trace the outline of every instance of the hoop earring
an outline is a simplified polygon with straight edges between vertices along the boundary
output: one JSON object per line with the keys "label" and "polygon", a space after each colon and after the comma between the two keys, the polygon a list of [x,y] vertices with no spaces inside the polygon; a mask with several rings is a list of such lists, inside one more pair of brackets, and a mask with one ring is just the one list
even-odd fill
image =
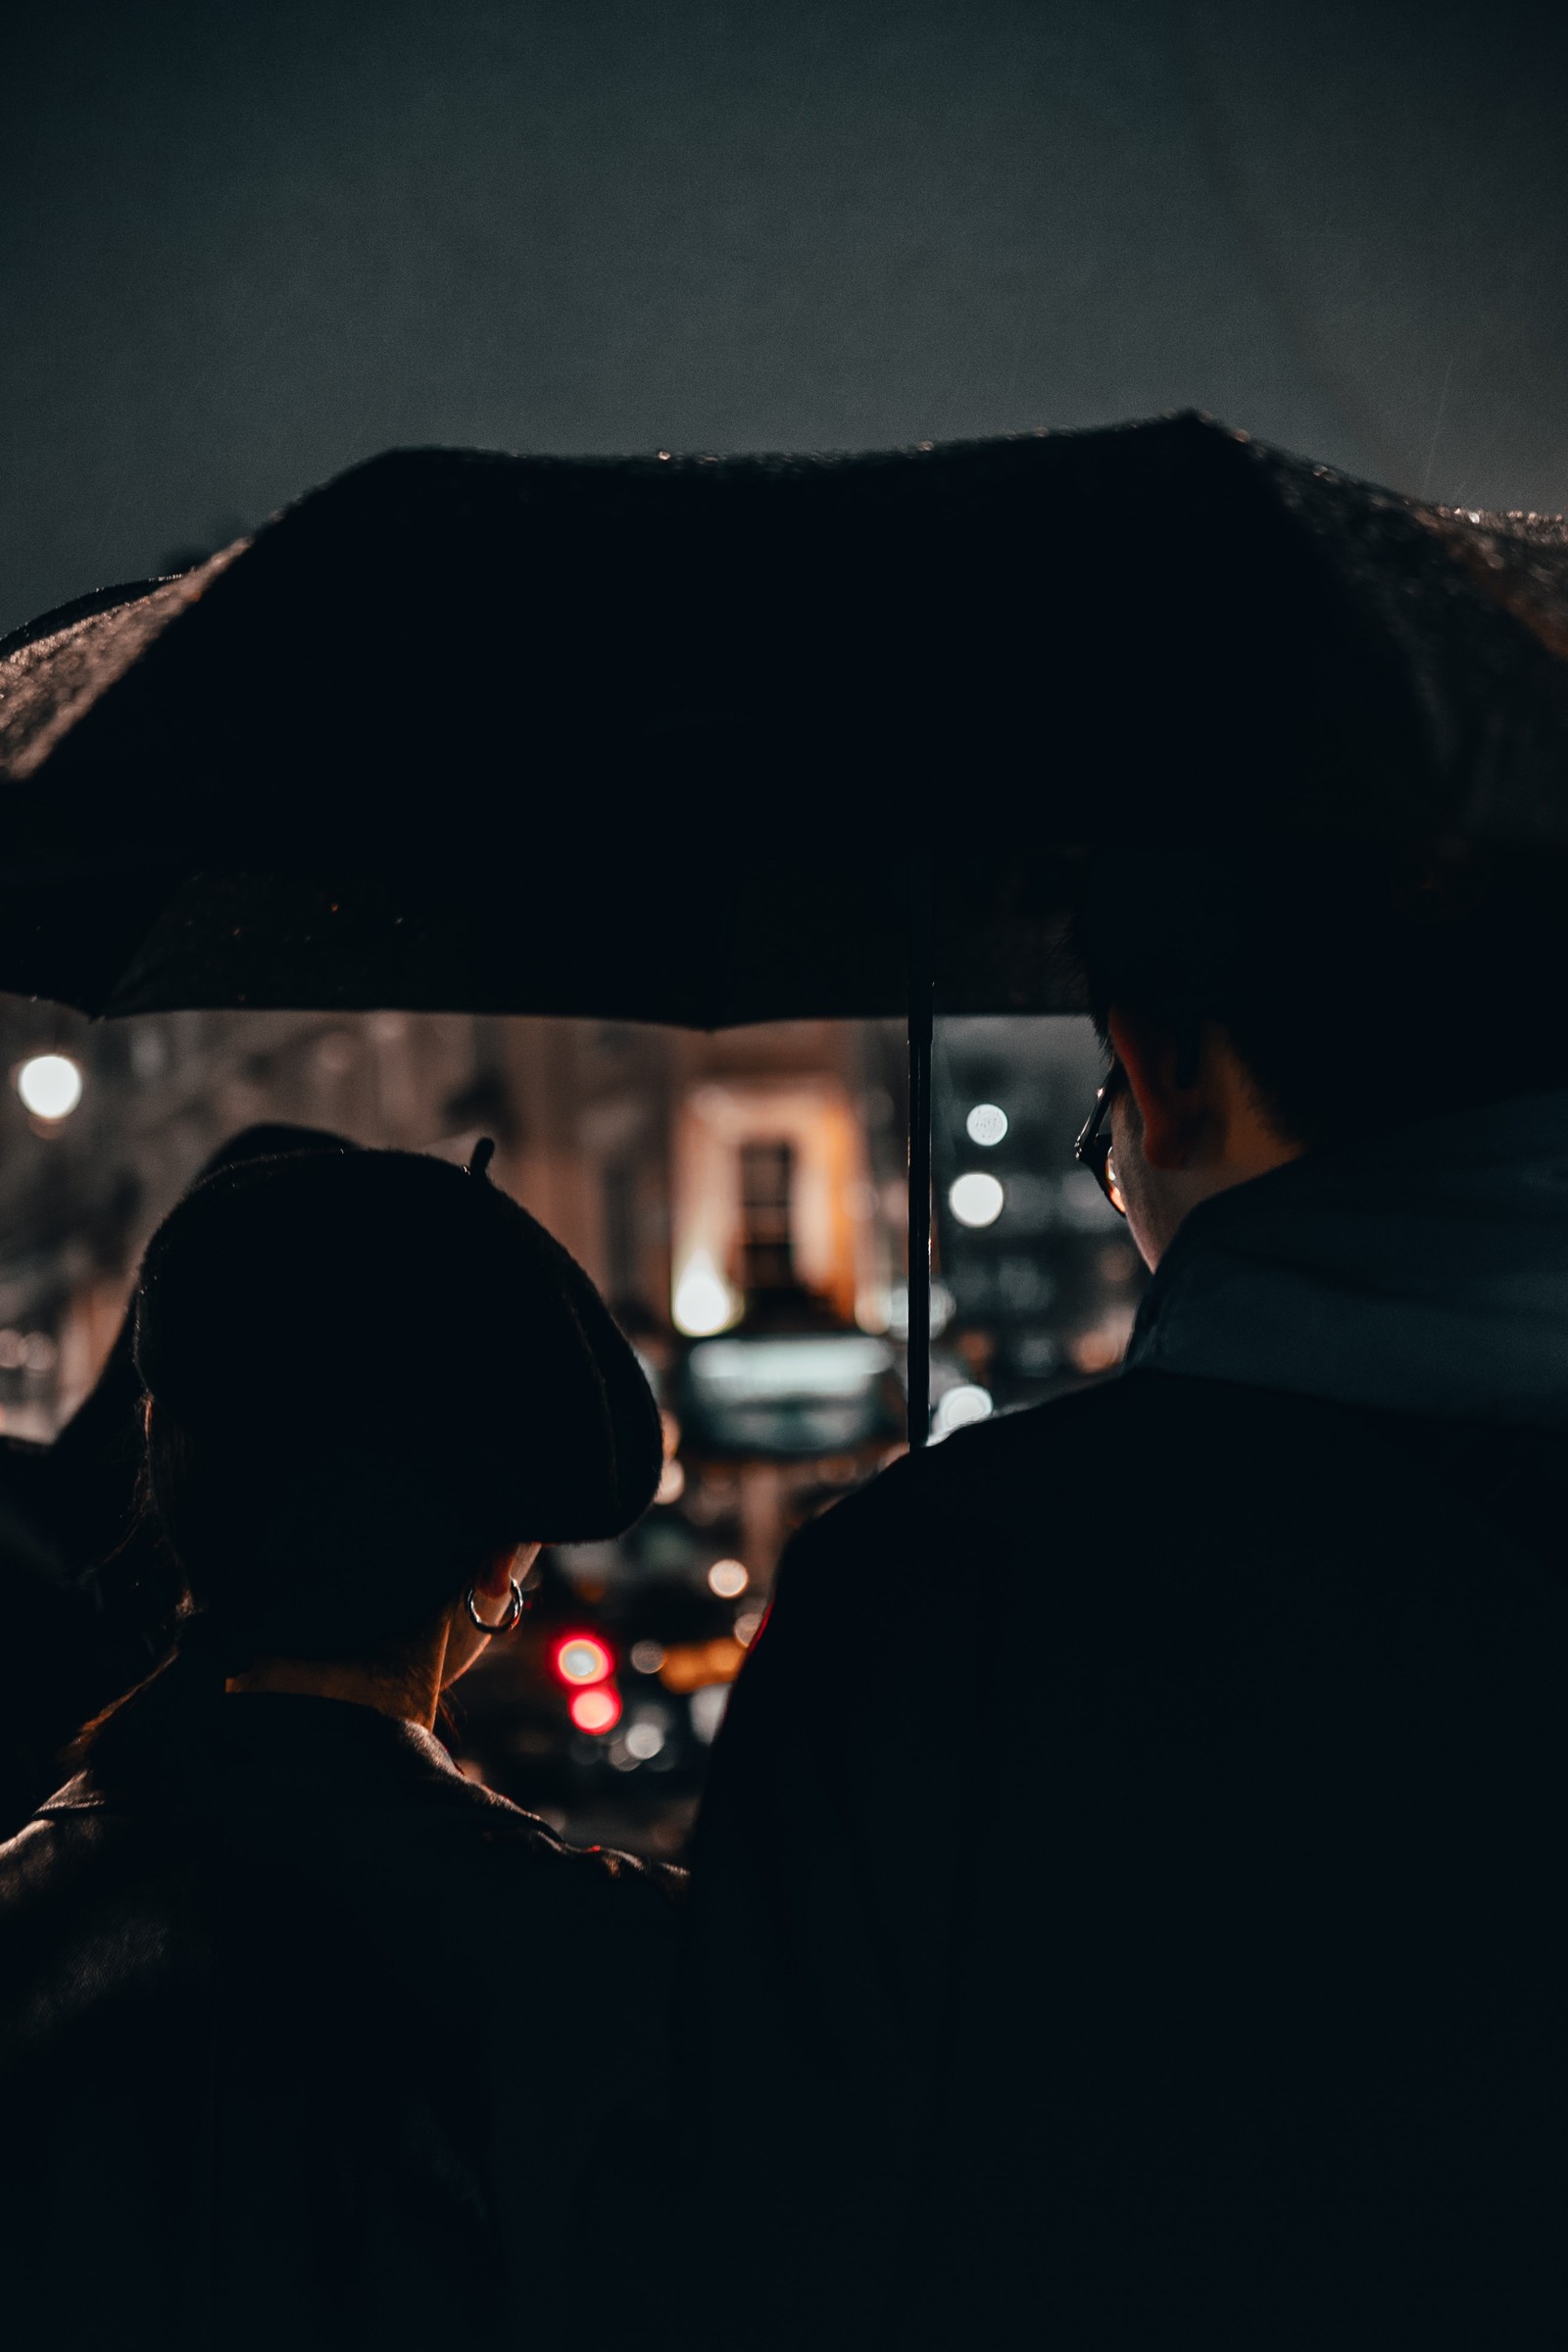
{"label": "hoop earring", "polygon": [[493,1624],[484,1620],[479,1613],[475,1588],[470,1586],[466,1596],[466,1604],[468,1616],[475,1628],[490,1638],[503,1636],[513,1631],[522,1616],[526,1603],[522,1588],[516,1578],[510,1578],[510,1595],[507,1612],[503,1619]]}

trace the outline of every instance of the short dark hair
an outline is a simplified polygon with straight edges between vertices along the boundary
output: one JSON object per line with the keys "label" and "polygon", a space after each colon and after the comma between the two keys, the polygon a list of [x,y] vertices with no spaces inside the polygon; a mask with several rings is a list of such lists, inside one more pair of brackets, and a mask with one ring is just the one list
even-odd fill
{"label": "short dark hair", "polygon": [[1250,1073],[1272,1123],[1289,1139],[1312,1147],[1471,1104],[1568,1084],[1568,1024],[1563,1017],[1563,949],[1568,918],[1568,867],[1557,856],[1440,845],[1271,841],[1222,848],[1156,844],[1094,854],[1085,865],[1073,928],[1075,954],[1102,1037],[1113,1005],[1162,1021],[1192,1046],[1205,1022],[1222,1029]]}

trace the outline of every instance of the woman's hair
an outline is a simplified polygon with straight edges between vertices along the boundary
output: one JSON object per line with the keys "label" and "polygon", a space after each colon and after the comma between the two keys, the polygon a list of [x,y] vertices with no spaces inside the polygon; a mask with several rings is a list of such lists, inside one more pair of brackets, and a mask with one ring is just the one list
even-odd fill
{"label": "woman's hair", "polygon": [[97,1726],[89,1746],[96,1772],[122,1763],[174,1703],[266,1656],[394,1660],[425,1632],[499,1547],[527,1541],[585,1541],[618,1534],[648,1507],[662,1467],[660,1417],[640,1365],[584,1272],[538,1223],[482,1174],[416,1153],[349,1150],[248,1162],[208,1178],[177,1205],[148,1245],[136,1292],[136,1360],[148,1397],[148,1500],[188,1583],[190,1605],[174,1662]]}

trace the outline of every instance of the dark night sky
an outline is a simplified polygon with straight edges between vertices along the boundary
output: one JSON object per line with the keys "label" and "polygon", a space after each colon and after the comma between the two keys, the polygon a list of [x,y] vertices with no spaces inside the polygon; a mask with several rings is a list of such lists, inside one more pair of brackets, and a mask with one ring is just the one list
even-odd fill
{"label": "dark night sky", "polygon": [[1567,8],[1369,0],[1093,0],[859,1],[545,0],[82,7],[64,0],[8,28],[0,76],[0,624],[257,519],[293,493],[384,445],[430,440],[562,451],[850,447],[1127,417],[1189,404],[1403,487],[1463,503],[1568,508]]}

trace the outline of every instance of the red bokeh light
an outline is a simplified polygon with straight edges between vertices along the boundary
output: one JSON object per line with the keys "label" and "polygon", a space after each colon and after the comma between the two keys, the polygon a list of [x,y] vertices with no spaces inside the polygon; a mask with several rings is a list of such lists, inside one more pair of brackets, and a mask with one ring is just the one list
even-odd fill
{"label": "red bokeh light", "polygon": [[618,1691],[612,1683],[576,1690],[569,1703],[569,1712],[573,1723],[579,1731],[595,1736],[602,1736],[613,1729],[621,1714],[621,1700]]}
{"label": "red bokeh light", "polygon": [[569,1689],[581,1689],[607,1681],[613,1670],[613,1660],[606,1644],[592,1634],[574,1633],[559,1639],[552,1657],[555,1671],[561,1681]]}

